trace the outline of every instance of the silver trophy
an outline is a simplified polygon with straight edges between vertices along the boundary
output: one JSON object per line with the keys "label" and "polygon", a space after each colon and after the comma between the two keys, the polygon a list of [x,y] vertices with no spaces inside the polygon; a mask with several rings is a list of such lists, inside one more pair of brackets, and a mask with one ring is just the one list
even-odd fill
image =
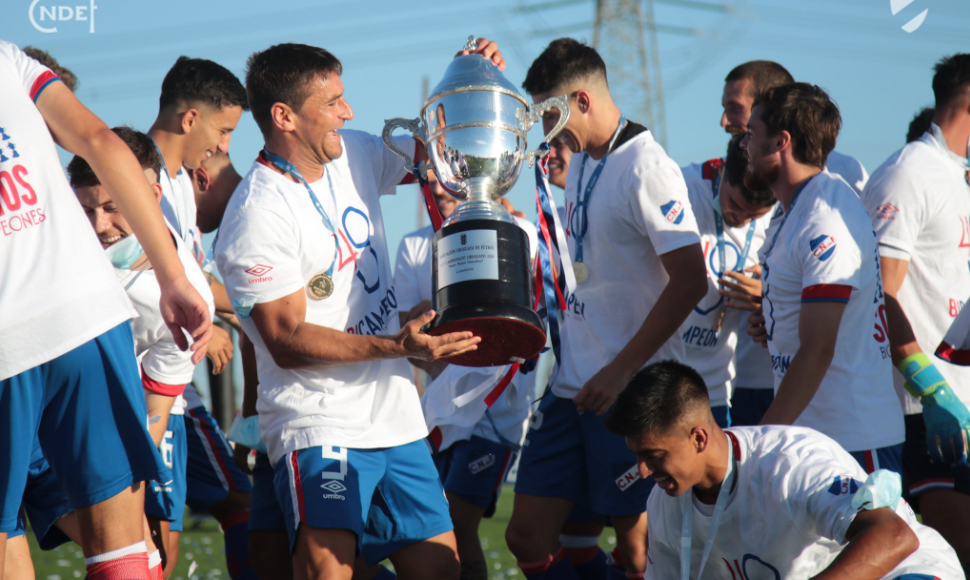
{"label": "silver trophy", "polygon": [[[391,137],[394,129],[406,129],[426,144],[428,157],[442,188],[461,202],[443,224],[432,243],[433,305],[438,314],[427,330],[432,335],[468,330],[483,338],[477,350],[449,360],[464,366],[493,366],[533,358],[545,344],[544,324],[534,310],[533,292],[528,237],[497,201],[510,190],[518,178],[524,162],[530,166],[547,152],[527,149],[527,133],[551,108],[560,110],[559,122],[543,140],[548,142],[567,124],[570,109],[565,96],[556,96],[531,106],[493,63],[477,54],[455,57],[415,119],[396,118],[386,121],[382,135],[386,145],[413,167],[413,159],[394,145]],[[474,37],[469,37],[465,50],[475,50]],[[427,164],[418,169],[426,173]]]}

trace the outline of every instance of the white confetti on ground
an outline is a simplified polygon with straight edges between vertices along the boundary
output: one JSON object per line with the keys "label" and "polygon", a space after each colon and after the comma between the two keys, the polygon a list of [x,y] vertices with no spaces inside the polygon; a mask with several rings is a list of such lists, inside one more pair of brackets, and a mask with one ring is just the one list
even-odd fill
{"label": "white confetti on ground", "polygon": [[[196,561],[191,561],[191,563],[188,570],[187,575],[191,578],[193,574],[196,570],[198,567],[198,562]],[[187,558],[191,559],[192,555],[191,554],[187,554]]]}

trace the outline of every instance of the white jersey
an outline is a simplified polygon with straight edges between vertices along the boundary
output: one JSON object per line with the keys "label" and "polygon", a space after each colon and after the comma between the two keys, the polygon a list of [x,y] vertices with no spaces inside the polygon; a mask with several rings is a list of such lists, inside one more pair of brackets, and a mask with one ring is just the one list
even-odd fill
{"label": "white jersey", "polygon": [[771,352],[760,343],[756,343],[747,333],[748,326],[747,316],[742,316],[738,328],[739,339],[736,347],[734,363],[736,372],[732,385],[732,392],[738,388],[753,389],[774,389],[774,378],[772,370]]}
{"label": "white jersey", "polygon": [[[705,580],[809,578],[821,573],[839,554],[846,544],[846,533],[857,512],[852,506],[853,493],[867,480],[866,474],[852,457],[834,441],[811,429],[773,426],[731,428],[728,432],[737,479],[720,520],[703,574]],[[648,561],[645,578],[649,580],[667,580],[680,578],[680,548],[684,513],[693,518],[691,540],[691,578],[696,580],[711,521],[711,509],[694,498],[689,506],[686,494],[674,498],[655,486],[648,500],[647,510],[650,515]],[[925,574],[928,579],[961,580],[965,578],[955,552],[936,531],[919,523],[909,505],[901,499],[895,511],[919,538],[919,548],[884,578],[895,579],[907,574]]]}
{"label": "white jersey", "polygon": [[[935,351],[970,294],[970,270],[967,265],[970,246],[970,191],[965,178],[965,171],[938,146],[932,134],[926,132],[919,140],[909,143],[891,156],[874,174],[863,196],[884,257],[907,260],[909,264],[898,298],[922,350],[928,353]],[[941,363],[936,365],[964,403],[970,405],[970,369]],[[904,378],[895,369],[894,382],[906,414],[921,413],[921,403],[903,390]]]}
{"label": "white jersey", "polygon": [[[292,181],[257,159],[229,201],[214,255],[235,312],[255,346],[259,378],[258,409],[263,437],[274,463],[288,452],[319,445],[355,448],[377,448],[401,445],[425,437],[427,432],[409,365],[403,358],[325,368],[282,369],[276,364],[249,315],[253,305],[270,302],[300,291],[306,293],[309,280],[333,267],[333,294],[319,301],[307,294],[305,322],[348,333],[394,335],[400,330],[397,298],[392,282],[379,195],[392,193],[406,173],[402,160],[385,147],[381,139],[358,131],[340,131],[344,155],[326,165],[335,189],[332,196],[326,175],[310,186],[337,230],[335,263],[335,238],[324,224],[304,185]],[[414,139],[399,142],[403,151],[414,150]]]}
{"label": "white jersey", "polygon": [[833,150],[829,155],[826,161],[826,170],[831,173],[842,177],[855,191],[859,195],[861,195],[869,179],[869,176],[865,168],[860,161],[852,157]]}
{"label": "white jersey", "polygon": [[191,178],[184,167],[180,167],[175,178],[171,177],[164,168],[159,178],[159,182],[162,188],[162,199],[160,204],[163,214],[169,225],[179,233],[196,261],[201,265],[204,260],[204,253],[202,249],[201,231],[197,224],[197,206]]}
{"label": "white jersey", "polygon": [[776,392],[800,346],[799,319],[802,304],[813,302],[840,302],[846,304],[839,327],[833,359],[813,399],[794,424],[814,428],[833,438],[850,451],[869,450],[901,443],[904,438],[903,418],[899,402],[891,387],[892,373],[877,250],[869,218],[862,203],[842,179],[824,171],[809,179],[789,209],[787,219],[775,218],[768,229],[763,272],[763,306]]}
{"label": "white jersey", "polygon": [[[583,237],[583,261],[589,269],[589,279],[568,290],[567,309],[563,314],[561,357],[552,385],[553,394],[566,398],[574,397],[588,380],[616,357],[641,327],[669,280],[659,256],[700,241],[684,178],[675,162],[671,160],[649,131],[631,122],[620,135],[589,198],[587,215],[588,228]],[[577,208],[577,198],[585,189],[599,161],[587,159],[585,155],[574,155],[566,183],[565,197],[566,233],[570,255],[575,263],[577,254],[577,227],[582,221],[582,211]],[[679,334],[668,339],[645,364],[664,359],[685,360],[685,350]],[[583,183],[579,183],[580,164],[586,163]]]}
{"label": "white jersey", "polygon": [[[522,373],[521,369],[486,414],[483,402],[468,409],[471,413],[454,412],[428,424],[429,429],[439,427],[442,432],[441,451],[455,442],[478,436],[498,443],[520,445],[525,436],[532,403],[535,397],[535,375]],[[421,302],[432,298],[431,242],[435,232],[432,226],[427,226],[405,236],[400,243],[395,267],[394,286],[397,293],[399,311],[406,312]],[[422,398],[426,420],[438,415],[428,407],[440,402],[448,406],[456,396],[474,390],[485,382],[496,384],[507,372],[509,365],[481,368],[450,366],[438,378],[429,384]],[[534,225],[524,219],[513,217],[516,223],[526,232],[529,246],[530,259],[534,260],[538,250],[538,239]]]}
{"label": "white jersey", "polygon": [[60,82],[57,76],[12,44],[0,41],[0,205],[0,381],[58,357],[91,340],[134,316],[135,312],[113,274],[113,270],[66,178],[48,128],[34,102],[51,83]]}
{"label": "white jersey", "polygon": [[[681,329],[681,335],[686,351],[685,363],[697,370],[707,385],[712,406],[730,405],[730,383],[735,374],[734,358],[736,346],[741,341],[751,341],[746,332],[739,336],[739,327],[747,328],[747,312],[725,307],[723,296],[718,293],[721,264],[720,247],[718,243],[716,215],[712,205],[721,203],[714,195],[713,186],[717,168],[709,162],[704,164],[694,164],[681,168],[687,186],[690,203],[696,219],[707,269],[708,293],[694,308]],[[770,214],[736,229],[723,223],[724,255],[724,266],[727,270],[742,271],[758,264],[758,252],[765,240],[765,231],[770,220]],[[749,250],[742,264],[741,259],[746,246]]]}
{"label": "white jersey", "polygon": [[[115,273],[139,315],[132,323],[132,332],[135,344],[135,355],[139,358],[143,384],[159,384],[164,391],[166,387],[178,387],[179,393],[192,379],[196,365],[191,361],[193,352],[180,350],[161,316],[159,308],[160,288],[154,270],[139,270],[115,269]],[[210,316],[214,316],[214,307],[205,277],[186,246],[178,239],[177,250],[188,280],[208,303]]]}

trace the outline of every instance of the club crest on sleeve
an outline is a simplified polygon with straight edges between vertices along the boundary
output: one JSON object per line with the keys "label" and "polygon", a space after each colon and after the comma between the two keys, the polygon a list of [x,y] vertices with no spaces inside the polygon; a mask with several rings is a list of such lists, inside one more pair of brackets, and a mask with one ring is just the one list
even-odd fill
{"label": "club crest on sleeve", "polygon": [[824,234],[811,240],[810,241],[810,247],[814,257],[821,261],[825,261],[831,257],[835,250],[836,246],[836,241],[834,236]]}
{"label": "club crest on sleeve", "polygon": [[684,214],[684,208],[682,202],[675,200],[671,200],[671,201],[661,206],[660,209],[668,222],[678,225],[682,222]]}
{"label": "club crest on sleeve", "polygon": [[849,494],[855,494],[861,485],[858,481],[848,475],[834,477],[833,484],[828,488],[828,492],[837,496]]}
{"label": "club crest on sleeve", "polygon": [[899,208],[891,203],[887,202],[878,206],[876,210],[878,218],[882,219],[891,220],[889,221],[895,220],[895,214],[899,212]]}
{"label": "club crest on sleeve", "polygon": [[469,463],[468,468],[472,474],[477,474],[494,464],[495,460],[495,456],[493,454],[489,453]]}

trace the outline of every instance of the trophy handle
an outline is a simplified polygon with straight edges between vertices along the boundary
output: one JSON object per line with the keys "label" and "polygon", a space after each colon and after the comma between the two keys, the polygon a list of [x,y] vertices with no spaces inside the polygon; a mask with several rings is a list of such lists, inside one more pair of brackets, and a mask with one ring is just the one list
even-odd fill
{"label": "trophy handle", "polygon": [[[518,108],[516,115],[522,129],[527,132],[536,123],[540,121],[545,113],[552,109],[560,109],[560,116],[558,122],[549,133],[544,136],[543,142],[548,142],[558,134],[566,125],[570,116],[570,109],[566,95],[551,97],[535,105],[528,110]],[[530,168],[536,160],[546,155],[548,151],[538,150],[529,150],[524,154]]]}
{"label": "trophy handle", "polygon": [[382,138],[386,146],[397,155],[404,159],[406,163],[406,168],[410,171],[414,166],[414,161],[409,155],[400,149],[393,143],[392,134],[394,130],[399,128],[408,130],[411,134],[416,136],[421,140],[426,141],[426,133],[424,125],[420,118],[409,119],[399,118],[386,120],[382,133]]}

